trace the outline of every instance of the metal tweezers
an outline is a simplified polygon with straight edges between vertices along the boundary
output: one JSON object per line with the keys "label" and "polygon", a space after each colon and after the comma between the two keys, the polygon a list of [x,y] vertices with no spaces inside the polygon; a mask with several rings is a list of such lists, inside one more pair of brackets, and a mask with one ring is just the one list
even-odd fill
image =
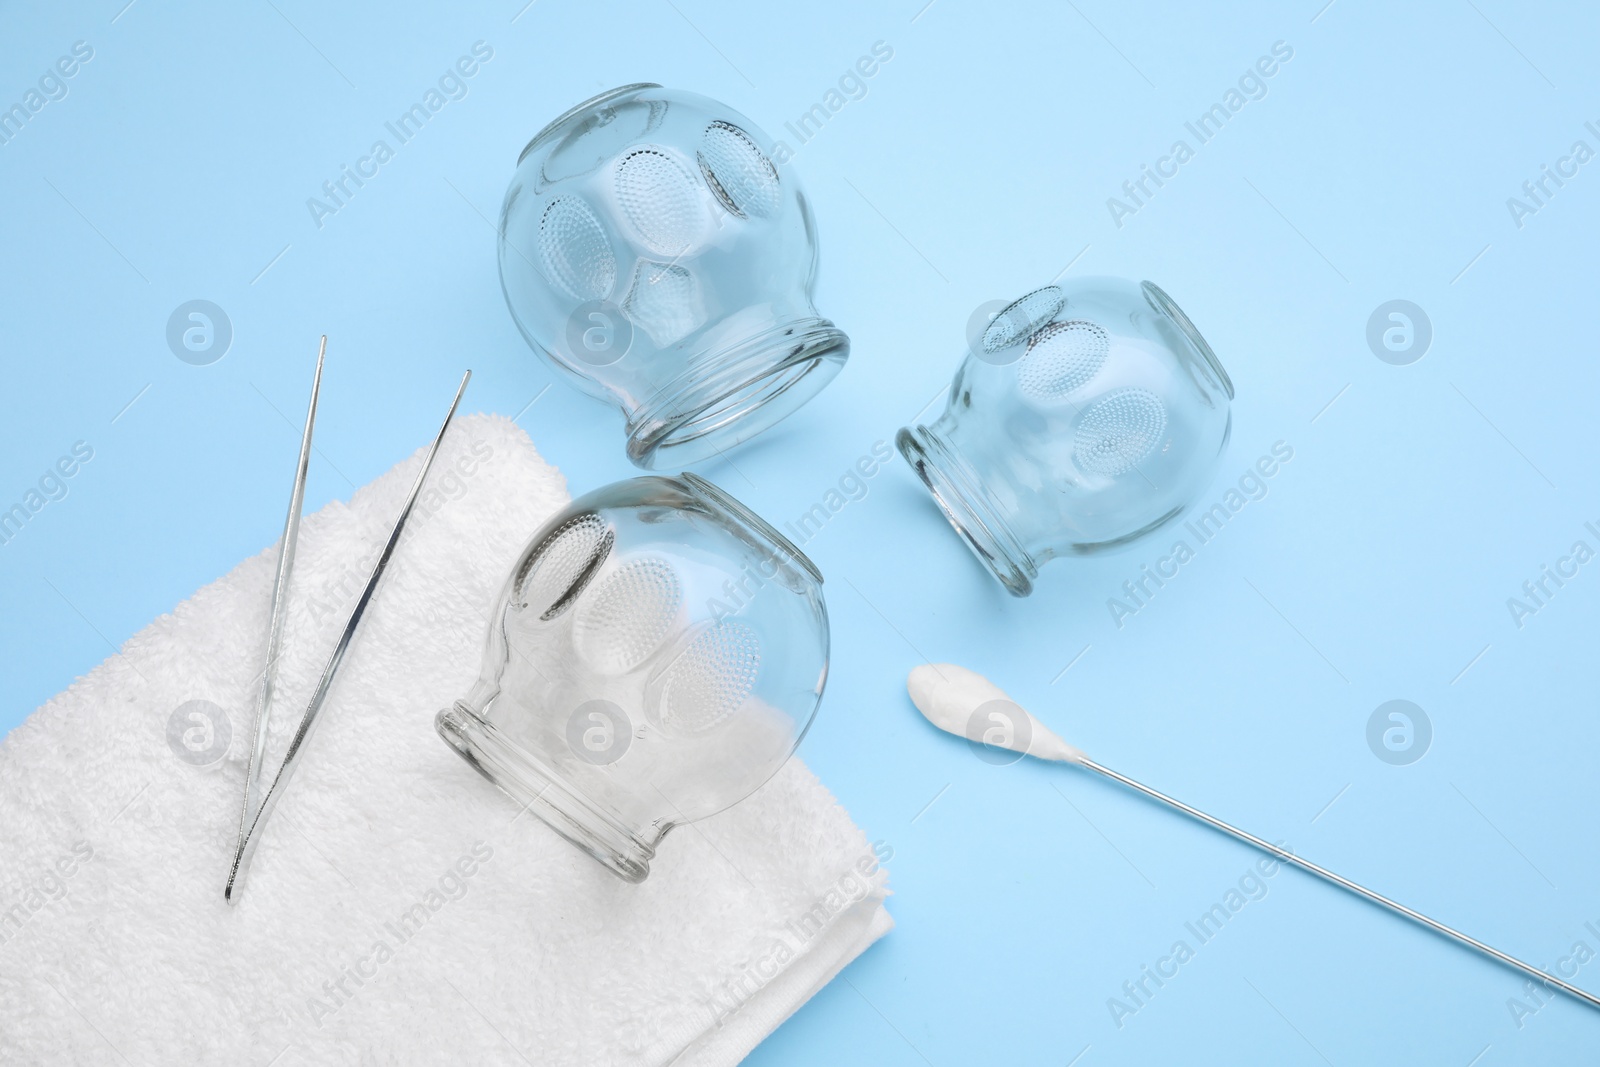
{"label": "metal tweezers", "polygon": [[472,373],[466,371],[444,420],[427,453],[408,496],[353,608],[296,728],[282,762],[265,795],[257,805],[275,673],[280,650],[288,588],[296,550],[327,340],[322,336],[274,586],[272,612],[260,689],[255,711],[251,754],[247,765],[237,842],[224,892],[228,904],[237,903],[262,830],[297,767],[336,674],[387,565],[392,556]]}

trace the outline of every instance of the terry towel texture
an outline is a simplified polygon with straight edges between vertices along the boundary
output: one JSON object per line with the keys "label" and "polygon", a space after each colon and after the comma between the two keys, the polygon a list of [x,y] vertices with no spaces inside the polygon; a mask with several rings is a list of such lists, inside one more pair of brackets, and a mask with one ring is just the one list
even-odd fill
{"label": "terry towel texture", "polygon": [[[540,522],[568,500],[563,480],[510,420],[476,415],[451,428],[396,556],[337,680],[305,759],[265,831],[240,905],[222,902],[278,548],[251,558],[131,639],[124,649],[38,711],[0,744],[0,1064],[291,1065],[299,1064],[714,1065],[735,1063],[892,924],[883,905],[886,877],[865,837],[798,758],[743,804],[668,835],[644,884],[627,885],[482,780],[437,737],[431,720],[476,678],[488,609],[513,558]],[[421,463],[420,452],[353,496],[303,520],[266,763],[270,777],[370,563]]]}

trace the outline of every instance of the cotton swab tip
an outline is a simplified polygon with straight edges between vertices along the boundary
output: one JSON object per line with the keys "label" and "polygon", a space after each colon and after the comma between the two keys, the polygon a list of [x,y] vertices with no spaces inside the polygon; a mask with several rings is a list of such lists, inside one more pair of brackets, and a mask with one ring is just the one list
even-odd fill
{"label": "cotton swab tip", "polygon": [[908,674],[907,692],[918,710],[936,727],[979,744],[1008,749],[1047,760],[1081,764],[1085,753],[1064,741],[984,676],[966,668],[947,663],[919,665]]}

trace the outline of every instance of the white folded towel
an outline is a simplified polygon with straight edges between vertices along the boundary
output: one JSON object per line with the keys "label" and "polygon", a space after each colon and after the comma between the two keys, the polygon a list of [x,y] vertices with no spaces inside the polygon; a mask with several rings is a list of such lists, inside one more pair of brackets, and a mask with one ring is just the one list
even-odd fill
{"label": "white folded towel", "polygon": [[[732,1065],[892,925],[884,906],[886,875],[870,842],[797,758],[745,803],[667,837],[644,884],[626,884],[482,780],[434,734],[433,715],[467,690],[478,671],[488,609],[515,555],[542,520],[567,501],[563,480],[510,420],[477,415],[450,430],[402,543],[337,680],[302,765],[266,829],[239,906],[223,903],[277,548],[250,559],[132,638],[120,652],[44,706],[0,744],[0,1062],[10,1064],[369,1064]],[[337,632],[421,461],[420,452],[353,496],[304,519],[290,598],[266,770],[272,773]]]}

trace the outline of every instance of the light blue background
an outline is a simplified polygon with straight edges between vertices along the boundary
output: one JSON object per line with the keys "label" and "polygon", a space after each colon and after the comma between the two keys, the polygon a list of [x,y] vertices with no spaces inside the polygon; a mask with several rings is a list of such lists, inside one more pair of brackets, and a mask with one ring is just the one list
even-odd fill
{"label": "light blue background", "polygon": [[[421,445],[464,364],[477,371],[465,407],[514,415],[578,491],[629,476],[617,415],[570,392],[541,366],[518,337],[497,288],[492,223],[519,148],[554,113],[611,85],[648,79],[726,100],[777,136],[880,39],[895,55],[794,159],[821,224],[820,309],[853,336],[851,363],[810,406],[705,473],[775,521],[799,517],[878,441],[937,409],[973,309],[1069,272],[1155,279],[1203,330],[1238,384],[1232,441],[1206,503],[1280,439],[1295,458],[1148,606],[1118,630],[1105,601],[1169,544],[1166,534],[1119,555],[1051,565],[1031,600],[1013,601],[973,562],[898,458],[806,547],[827,575],[836,651],[827,699],[801,754],[873,839],[889,844],[895,929],[754,1053],[753,1064],[1542,1063],[1593,1056],[1600,1014],[1558,998],[1518,1026],[1508,1007],[1521,978],[1293,871],[1283,871],[1119,1030],[1106,1005],[1254,863],[1253,853],[1107,785],[1048,765],[991,766],[921,721],[904,696],[905,671],[927,658],[979,668],[1100,759],[1540,964],[1553,964],[1600,914],[1595,629],[1600,617],[1600,563],[1591,563],[1519,630],[1505,603],[1598,520],[1593,240],[1600,217],[1600,163],[1589,164],[1519,230],[1505,202],[1600,120],[1593,9],[1487,1],[1234,4],[1225,12],[1155,4],[806,3],[777,8],[702,0],[617,4],[468,2],[443,11],[254,0],[232,6],[108,0],[0,9],[0,104],[9,105],[79,39],[95,56],[0,154],[0,340],[6,415],[0,422],[0,507],[13,503],[78,439],[96,455],[0,554],[0,728],[9,729],[146,623],[277,536],[316,334],[333,338],[307,510],[371,480]],[[320,231],[304,203],[480,38],[495,58]],[[1294,57],[1139,213],[1115,226],[1105,203],[1281,39]],[[170,311],[193,297],[225,307],[236,335],[224,360],[201,368],[177,361],[163,339]],[[1433,720],[1432,750],[1410,767],[1380,763],[1364,740],[1372,709],[1394,697],[1416,701]],[[1367,316],[1393,297],[1422,305],[1436,334],[1420,363],[1391,367],[1366,347]]]}

